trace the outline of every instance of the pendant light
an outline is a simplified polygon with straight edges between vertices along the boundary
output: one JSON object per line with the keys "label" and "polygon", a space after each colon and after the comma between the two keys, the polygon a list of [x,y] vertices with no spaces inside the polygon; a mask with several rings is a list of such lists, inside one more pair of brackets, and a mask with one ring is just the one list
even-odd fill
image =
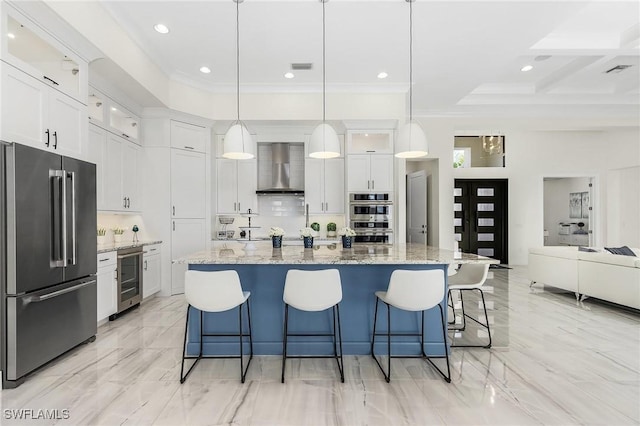
{"label": "pendant light", "polygon": [[240,69],[239,36],[239,5],[244,0],[233,0],[236,4],[236,61],[237,115],[237,119],[232,124],[225,134],[223,148],[223,157],[231,159],[251,159],[255,157],[255,145],[249,132],[245,124],[240,119],[240,98],[239,79]]}
{"label": "pendant light", "polygon": [[340,156],[340,145],[337,134],[333,127],[326,122],[326,99],[325,54],[325,3],[329,0],[319,0],[322,4],[322,10],[323,38],[322,42],[323,50],[322,55],[323,57],[322,70],[323,78],[323,116],[322,123],[317,126],[311,134],[308,152],[310,157],[315,158],[334,158]]}
{"label": "pendant light", "polygon": [[412,4],[414,0],[405,0],[409,3],[410,19],[410,46],[409,44],[410,55],[409,74],[410,74],[409,97],[409,121],[400,129],[396,145],[396,151],[395,156],[401,158],[414,158],[423,157],[428,154],[428,145],[425,133],[419,123],[413,121],[412,110],[412,89],[413,81],[412,77],[413,73],[413,31],[412,8]]}

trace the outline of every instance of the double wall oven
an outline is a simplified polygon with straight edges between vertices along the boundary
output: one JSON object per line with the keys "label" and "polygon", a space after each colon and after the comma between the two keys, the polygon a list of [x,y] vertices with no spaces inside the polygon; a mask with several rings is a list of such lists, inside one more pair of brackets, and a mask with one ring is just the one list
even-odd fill
{"label": "double wall oven", "polygon": [[355,243],[368,243],[389,244],[393,243],[392,231],[393,227],[392,216],[393,218],[393,206],[392,195],[388,193],[351,193],[349,200],[349,215],[350,227],[356,231]]}

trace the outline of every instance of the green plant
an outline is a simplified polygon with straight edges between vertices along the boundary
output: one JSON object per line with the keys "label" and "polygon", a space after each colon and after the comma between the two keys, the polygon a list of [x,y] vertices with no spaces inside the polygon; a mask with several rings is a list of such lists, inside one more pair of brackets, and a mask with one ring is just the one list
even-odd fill
{"label": "green plant", "polygon": [[106,234],[106,228],[102,227],[98,227],[97,230],[97,236],[105,236]]}
{"label": "green plant", "polygon": [[316,222],[313,222],[310,226],[310,228],[317,232],[321,231],[320,230],[320,224]]}
{"label": "green plant", "polygon": [[331,232],[333,231],[334,233],[337,229],[337,227],[336,223],[332,222],[329,222],[327,225],[327,231]]}

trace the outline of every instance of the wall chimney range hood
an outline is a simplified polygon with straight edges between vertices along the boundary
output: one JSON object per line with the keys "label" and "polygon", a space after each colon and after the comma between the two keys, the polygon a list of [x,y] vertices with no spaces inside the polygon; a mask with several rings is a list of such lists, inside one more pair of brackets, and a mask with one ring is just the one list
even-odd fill
{"label": "wall chimney range hood", "polygon": [[290,143],[271,143],[271,187],[256,190],[256,195],[304,195],[304,189],[291,188],[290,183]]}

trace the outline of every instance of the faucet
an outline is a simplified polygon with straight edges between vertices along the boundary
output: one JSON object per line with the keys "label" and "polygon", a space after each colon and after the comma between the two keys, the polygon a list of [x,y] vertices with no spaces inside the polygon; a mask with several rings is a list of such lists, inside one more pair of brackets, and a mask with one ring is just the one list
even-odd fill
{"label": "faucet", "polygon": [[305,223],[305,227],[308,228],[309,226],[309,204],[306,204],[305,211],[305,219],[306,217]]}

